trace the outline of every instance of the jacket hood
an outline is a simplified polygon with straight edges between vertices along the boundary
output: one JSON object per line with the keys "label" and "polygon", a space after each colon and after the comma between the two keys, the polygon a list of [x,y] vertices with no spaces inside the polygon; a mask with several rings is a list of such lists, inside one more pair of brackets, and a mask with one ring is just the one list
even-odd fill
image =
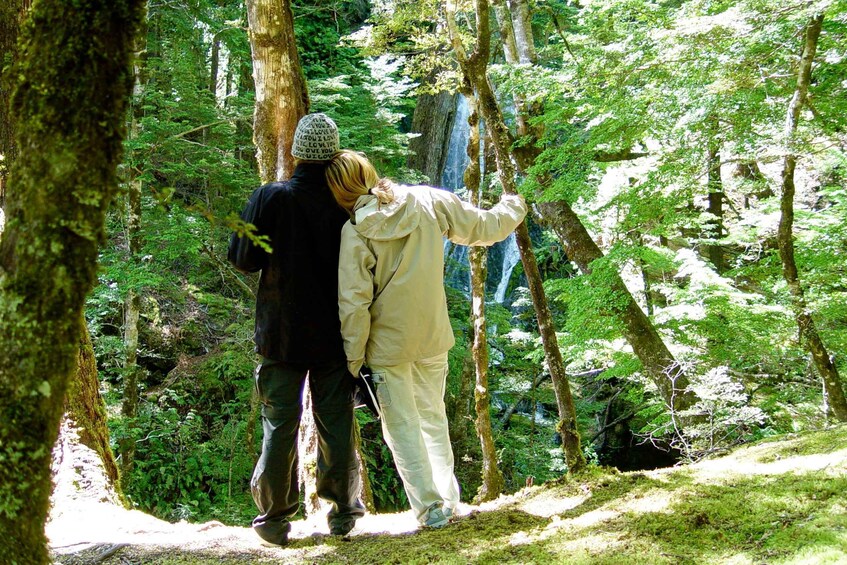
{"label": "jacket hood", "polygon": [[353,226],[356,231],[366,238],[377,241],[387,241],[401,238],[406,236],[418,227],[421,217],[424,212],[421,202],[417,199],[410,188],[393,185],[396,200],[388,204],[380,204],[376,196],[372,195],[367,195],[359,197],[354,208]]}

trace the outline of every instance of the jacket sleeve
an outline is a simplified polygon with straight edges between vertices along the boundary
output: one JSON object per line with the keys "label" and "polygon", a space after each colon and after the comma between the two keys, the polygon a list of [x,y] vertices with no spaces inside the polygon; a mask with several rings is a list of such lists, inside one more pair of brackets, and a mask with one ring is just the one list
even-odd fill
{"label": "jacket sleeve", "polygon": [[356,231],[349,222],[342,229],[339,263],[339,283],[338,290],[341,330],[349,370],[355,376],[359,376],[359,370],[364,363],[371,322],[370,309],[374,295],[374,276],[375,258],[364,239]]}
{"label": "jacket sleeve", "polygon": [[504,239],[519,225],[526,215],[527,207],[522,196],[516,195],[503,195],[499,203],[489,210],[483,210],[473,206],[447,191],[433,189],[436,216],[445,236],[453,242],[462,245],[491,245]]}
{"label": "jacket sleeve", "polygon": [[[255,244],[247,237],[241,237],[236,233],[232,233],[228,251],[228,260],[240,271],[247,273],[256,272],[266,267],[269,254],[263,249]],[[241,215],[243,221],[256,227],[256,235],[269,235],[269,209],[265,187],[260,187],[254,191]]]}

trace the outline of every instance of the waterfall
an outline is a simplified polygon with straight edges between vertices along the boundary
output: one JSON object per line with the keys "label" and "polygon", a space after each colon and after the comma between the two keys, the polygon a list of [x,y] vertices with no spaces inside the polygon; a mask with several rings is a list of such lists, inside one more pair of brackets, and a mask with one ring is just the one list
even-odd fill
{"label": "waterfall", "polygon": [[[469,114],[468,101],[463,95],[459,95],[444,168],[440,185],[446,190],[456,192],[464,188],[464,172],[468,165],[467,145],[470,133],[467,121]],[[505,302],[510,279],[515,266],[520,259],[514,233],[504,241],[496,244],[490,248],[488,256],[489,265],[487,287],[489,293],[498,280],[493,300],[501,304]],[[470,293],[468,250],[466,246],[454,244],[445,239],[444,245],[445,263],[445,285],[466,293]],[[481,170],[485,171],[484,162],[480,162]]]}
{"label": "waterfall", "polygon": [[[443,188],[451,192],[455,192],[464,186],[463,175],[469,161],[467,154],[467,146],[469,135],[469,127],[467,121],[469,110],[467,99],[460,94],[457,98],[457,105],[441,182]],[[454,244],[445,238],[444,244],[445,260],[445,285],[462,291],[466,293],[470,291],[468,254],[468,247]]]}
{"label": "waterfall", "polygon": [[469,160],[467,153],[467,146],[469,135],[469,127],[467,121],[469,113],[469,108],[467,100],[463,95],[458,95],[457,100],[457,107],[448,147],[448,152],[441,181],[442,186],[453,193],[464,186],[463,176]]}
{"label": "waterfall", "polygon": [[495,302],[502,304],[504,303],[510,279],[514,268],[520,260],[520,253],[516,241],[516,237],[513,232],[504,242],[505,246],[503,257],[503,261],[500,281],[495,292],[494,297]]}

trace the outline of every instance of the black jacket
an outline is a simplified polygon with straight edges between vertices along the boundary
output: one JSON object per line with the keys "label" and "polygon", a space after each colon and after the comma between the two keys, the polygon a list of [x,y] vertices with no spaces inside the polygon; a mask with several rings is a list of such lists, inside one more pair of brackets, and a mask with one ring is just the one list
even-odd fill
{"label": "black jacket", "polygon": [[242,272],[261,272],[256,307],[255,343],[257,352],[266,357],[284,362],[312,364],[345,361],[339,321],[337,290],[340,229],[350,217],[335,201],[325,179],[325,165],[308,163],[298,165],[289,181],[268,183],[254,191],[241,217],[244,221],[256,225],[258,235],[268,235],[273,252],[269,254],[246,238],[231,237],[228,258]]}

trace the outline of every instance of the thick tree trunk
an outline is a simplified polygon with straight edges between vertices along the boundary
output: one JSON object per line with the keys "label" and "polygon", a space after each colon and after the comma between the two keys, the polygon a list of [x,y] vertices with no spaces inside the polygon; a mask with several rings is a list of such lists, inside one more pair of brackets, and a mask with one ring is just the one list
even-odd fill
{"label": "thick tree trunk", "polygon": [[[490,409],[490,397],[488,385],[488,373],[489,359],[485,310],[485,290],[487,249],[483,247],[472,247],[469,253],[471,298],[471,314],[473,330],[473,339],[472,350],[476,380],[474,395],[476,416],[475,424],[482,451],[482,482],[474,499],[475,503],[490,501],[498,497],[505,488],[505,481],[497,463],[497,453],[491,428]],[[467,148],[469,163],[464,174],[464,183],[468,187],[470,203],[478,207],[482,190],[480,163],[480,126],[476,100],[472,95],[468,97],[470,109],[468,120],[470,131]]]}
{"label": "thick tree trunk", "polygon": [[[534,45],[534,38],[531,25],[531,13],[526,0],[509,0],[507,5],[506,0],[495,0],[494,4],[506,61],[509,65],[529,65],[537,63],[537,56]],[[529,123],[529,118],[535,113],[529,109],[525,100],[522,96],[514,94],[516,128],[518,137],[531,135],[535,138],[539,137],[539,132],[533,130]]]}
{"label": "thick tree trunk", "polygon": [[448,148],[454,120],[458,98],[457,94],[444,91],[437,94],[419,94],[412,120],[411,133],[419,133],[420,135],[410,140],[409,147],[412,153],[408,156],[407,163],[408,167],[419,171],[428,177],[430,184],[440,186],[447,157]]}
{"label": "thick tree trunk", "polygon": [[783,269],[783,276],[787,283],[792,300],[801,341],[811,354],[815,365],[822,378],[829,408],[834,416],[841,421],[847,421],[847,403],[839,375],[818,332],[810,313],[805,299],[794,256],[793,231],[795,182],[794,178],[797,159],[792,146],[795,136],[802,108],[805,103],[811,78],[811,71],[823,20],[823,13],[813,17],[807,26],[805,33],[805,41],[798,71],[797,86],[789,105],[785,128],[785,136],[788,150],[784,158],[782,176],[781,216],[778,231],[778,240]]}
{"label": "thick tree trunk", "polygon": [[34,5],[21,36],[22,54],[14,69],[15,85],[11,108],[18,121],[15,127],[17,146],[28,148],[16,158],[7,197],[8,221],[0,246],[0,466],[0,539],[14,542],[0,544],[0,563],[48,563],[44,528],[50,492],[50,451],[56,439],[68,380],[77,367],[80,323],[86,295],[96,282],[97,245],[104,237],[104,217],[117,188],[116,168],[121,153],[126,108],[133,76],[130,61],[136,31],[143,17],[143,0],[78,0],[72,3],[55,0],[41,0]]}
{"label": "thick tree trunk", "polygon": [[[505,59],[509,65],[517,65],[521,63],[521,58],[516,41],[514,24],[513,23],[513,15],[510,9],[506,4],[506,0],[496,0],[493,2]],[[527,134],[529,130],[527,119],[528,114],[525,107],[525,102],[522,96],[515,94],[513,98],[515,109],[515,117],[518,136],[522,136]]]}
{"label": "thick tree trunk", "polygon": [[263,183],[290,177],[294,162],[291,152],[294,132],[300,118],[308,112],[309,102],[305,77],[301,69],[295,38],[290,0],[248,0],[247,5],[250,43],[252,52],[255,89],[254,138],[260,177]]}
{"label": "thick tree trunk", "polygon": [[[487,0],[476,0],[477,44],[475,52],[468,57],[461,43],[455,19],[455,0],[446,0],[445,7],[452,44],[466,81],[472,85],[477,94],[481,116],[484,120],[494,149],[499,178],[506,193],[516,194],[515,170],[510,153],[512,137],[505,123],[487,75],[487,67],[490,51],[489,11]],[[550,370],[560,416],[559,428],[562,436],[566,460],[570,471],[577,472],[585,466],[585,460],[581,449],[574,405],[551,314],[525,221],[516,229],[516,239],[532,297],[547,362]]]}
{"label": "thick tree trunk", "polygon": [[89,333],[83,318],[79,320],[79,345],[76,377],[70,379],[65,401],[65,411],[67,416],[78,430],[80,442],[93,450],[99,455],[111,487],[117,492],[121,492],[119,481],[120,473],[110,444],[105,404],[99,390],[99,383],[95,356]]}
{"label": "thick tree trunk", "polygon": [[[666,404],[676,412],[689,408],[696,401],[696,397],[687,390],[688,380],[682,368],[667,348],[653,325],[640,308],[620,277],[615,275],[611,284],[611,290],[623,298],[626,304],[616,313],[622,321],[624,335],[642,364],[647,374],[658,388]],[[543,218],[548,222],[563,244],[567,256],[575,262],[582,272],[591,273],[591,263],[603,257],[602,252],[568,204],[564,201],[540,203],[538,207]]]}

